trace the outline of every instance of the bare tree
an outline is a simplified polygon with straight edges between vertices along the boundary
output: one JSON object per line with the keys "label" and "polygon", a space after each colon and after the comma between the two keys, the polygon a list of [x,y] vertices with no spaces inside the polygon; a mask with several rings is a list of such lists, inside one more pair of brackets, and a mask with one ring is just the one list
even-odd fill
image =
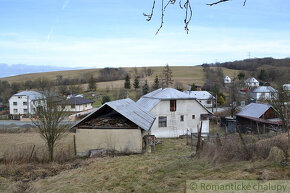
{"label": "bare tree", "polygon": [[173,83],[172,76],[173,78],[172,72],[171,68],[170,70],[168,63],[164,68],[162,74],[162,82],[163,86],[168,87],[172,85]]}
{"label": "bare tree", "polygon": [[[179,8],[185,10],[185,16],[184,21],[185,27],[184,27],[186,32],[187,32],[188,34],[189,30],[188,26],[192,18],[192,11],[191,0],[178,0],[180,1],[174,0],[160,0],[161,2],[161,21],[160,26],[157,31],[156,34],[160,31],[163,26],[164,22],[165,12],[168,6],[176,4],[177,1],[179,5]],[[153,0],[153,4],[151,9],[151,13],[149,14],[143,13],[144,16],[148,18],[145,20],[149,21],[151,20],[154,14],[154,12],[156,8],[156,0]],[[205,4],[211,6],[225,2],[229,1],[231,0],[219,0],[211,3]],[[244,1],[243,5],[245,6],[247,0],[242,0]]]}
{"label": "bare tree", "polygon": [[32,119],[31,120],[46,143],[48,149],[48,153],[49,161],[53,161],[54,159],[54,149],[57,141],[61,139],[65,134],[67,130],[67,125],[63,123],[65,118],[67,114],[64,108],[60,105],[59,104],[49,92],[46,96],[41,99],[39,99],[39,104],[34,110],[34,115]]}

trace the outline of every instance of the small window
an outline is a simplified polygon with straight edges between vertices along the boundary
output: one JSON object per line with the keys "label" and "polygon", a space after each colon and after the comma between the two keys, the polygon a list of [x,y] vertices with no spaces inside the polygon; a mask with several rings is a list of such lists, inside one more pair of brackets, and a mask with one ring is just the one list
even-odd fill
{"label": "small window", "polygon": [[195,115],[192,115],[192,119],[195,119]]}
{"label": "small window", "polygon": [[75,108],[75,104],[71,105],[71,108],[74,109]]}
{"label": "small window", "polygon": [[180,121],[183,122],[184,120],[184,115],[181,115],[180,117]]}
{"label": "small window", "polygon": [[24,109],[24,113],[27,113],[28,111],[28,109]]}
{"label": "small window", "polygon": [[158,119],[159,123],[159,127],[167,127],[167,117],[165,116],[160,116]]}
{"label": "small window", "polygon": [[17,102],[13,102],[13,105],[16,106],[17,106]]}
{"label": "small window", "polygon": [[172,112],[176,111],[176,100],[170,100],[170,111]]}
{"label": "small window", "polygon": [[207,100],[207,104],[211,104],[211,100]]}
{"label": "small window", "polygon": [[18,109],[13,109],[13,113],[15,114],[18,113]]}
{"label": "small window", "polygon": [[19,96],[17,97],[20,99],[23,97]]}
{"label": "small window", "polygon": [[23,102],[23,105],[26,106],[27,104],[27,102]]}

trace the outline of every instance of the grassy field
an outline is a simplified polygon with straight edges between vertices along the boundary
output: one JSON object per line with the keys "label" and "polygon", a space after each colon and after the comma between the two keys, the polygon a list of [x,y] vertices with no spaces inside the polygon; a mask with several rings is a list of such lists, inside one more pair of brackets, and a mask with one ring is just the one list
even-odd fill
{"label": "grassy field", "polygon": [[[68,71],[60,71],[40,73],[36,73],[28,74],[13,76],[5,78],[1,78],[0,80],[6,80],[10,82],[10,83],[15,82],[24,82],[28,80],[36,80],[44,77],[50,80],[55,80],[57,75],[61,75],[65,78],[74,78],[87,77],[92,74],[96,78],[99,74],[99,70],[101,70],[97,68],[95,69],[72,70]],[[204,83],[205,79],[203,70],[201,66],[171,66],[173,73],[173,79],[177,81],[183,82],[185,85],[194,83],[198,85],[202,85]],[[104,89],[108,87],[112,87],[117,88],[123,87],[123,81],[114,81],[110,82],[104,82],[98,83],[98,87]],[[154,80],[156,74],[161,74],[164,67],[149,67],[153,70],[153,74],[147,78],[150,83]],[[232,77],[237,75],[239,71],[223,68],[225,75]],[[135,68],[122,68],[130,74],[133,74]],[[142,70],[142,68],[137,68],[138,72]]]}
{"label": "grassy field", "polygon": [[[25,187],[26,192],[60,192],[64,193],[69,192],[184,192],[186,180],[201,179],[289,179],[290,175],[289,169],[285,168],[262,161],[250,162],[238,162],[219,164],[213,164],[208,161],[194,159],[189,157],[193,151],[186,143],[186,139],[164,139],[162,144],[157,146],[155,153],[148,153],[140,155],[135,155],[114,157],[94,158],[79,161],[81,166],[75,169],[65,167],[61,165],[56,166],[55,164],[40,166],[43,168],[36,168],[33,174],[30,169],[20,174],[31,180],[25,181],[20,177],[11,177],[2,175],[1,170],[4,164],[0,164],[0,192],[13,192],[10,190],[15,190],[20,191],[19,187]],[[42,143],[36,133],[20,134],[0,134],[0,146],[8,147],[12,142],[17,140],[19,145],[22,145],[31,143],[30,139],[38,143]],[[43,178],[44,170],[53,171],[60,167],[64,167],[61,171]],[[40,177],[31,178],[31,174]],[[11,175],[18,172],[12,170]],[[30,168],[37,167],[30,164]],[[13,165],[9,167],[17,167]],[[38,171],[40,174],[34,173]]]}

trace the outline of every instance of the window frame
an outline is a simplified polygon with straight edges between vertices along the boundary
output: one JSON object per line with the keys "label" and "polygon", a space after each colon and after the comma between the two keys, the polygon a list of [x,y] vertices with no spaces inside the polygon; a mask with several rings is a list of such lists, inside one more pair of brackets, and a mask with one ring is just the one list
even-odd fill
{"label": "window frame", "polygon": [[[159,116],[158,119],[158,126],[159,128],[163,128],[167,127],[167,116]],[[160,120],[163,119],[165,120]]]}
{"label": "window frame", "polygon": [[170,112],[175,112],[176,110],[176,100],[170,100]]}

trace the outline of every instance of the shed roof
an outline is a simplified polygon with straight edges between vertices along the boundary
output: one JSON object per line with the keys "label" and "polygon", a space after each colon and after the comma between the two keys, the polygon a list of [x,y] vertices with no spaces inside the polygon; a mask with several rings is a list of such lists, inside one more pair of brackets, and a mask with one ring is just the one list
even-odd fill
{"label": "shed roof", "polygon": [[155,118],[155,116],[150,112],[143,109],[139,106],[132,100],[128,98],[126,99],[119,100],[108,102],[106,103],[99,108],[92,112],[84,118],[70,128],[71,129],[77,126],[84,121],[85,121],[90,117],[106,106],[108,106],[128,119],[137,125],[141,128],[147,131],[150,130],[154,122]]}
{"label": "shed roof", "polygon": [[279,92],[277,90],[270,86],[260,86],[256,88],[251,92],[256,93],[270,93]]}
{"label": "shed roof", "polygon": [[195,98],[201,100],[214,99],[216,98],[212,96],[214,95],[212,95],[207,91],[184,91],[184,93],[188,95],[190,97]]}
{"label": "shed roof", "polygon": [[21,92],[20,92],[16,94],[12,95],[15,96],[28,96],[29,98],[29,99],[33,100],[37,100],[45,98],[44,97],[44,95],[38,92],[34,91],[23,91]]}
{"label": "shed roof", "polygon": [[273,108],[270,105],[266,104],[251,103],[247,105],[240,111],[240,112],[236,114],[236,116],[251,117],[256,118],[260,118],[268,109]]}

